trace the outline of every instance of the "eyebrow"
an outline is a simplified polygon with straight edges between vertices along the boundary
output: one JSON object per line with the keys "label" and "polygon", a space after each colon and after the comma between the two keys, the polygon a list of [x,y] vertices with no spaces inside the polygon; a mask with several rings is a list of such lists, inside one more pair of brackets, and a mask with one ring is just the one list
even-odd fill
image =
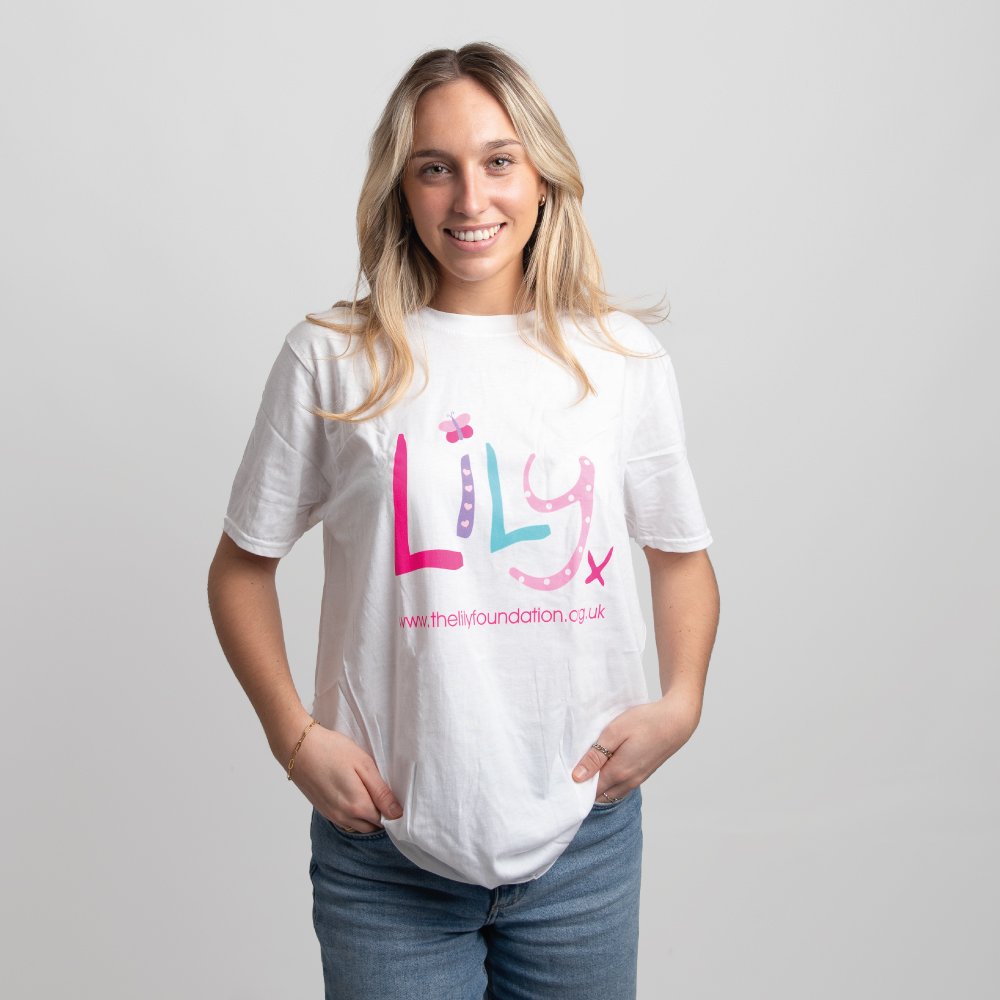
{"label": "eyebrow", "polygon": [[[506,139],[498,139],[484,143],[480,151],[483,153],[487,152],[510,145],[515,145],[524,147],[522,143],[515,139],[508,138]],[[411,153],[410,160],[425,157],[447,157],[451,155],[446,151],[434,148],[429,148]]]}

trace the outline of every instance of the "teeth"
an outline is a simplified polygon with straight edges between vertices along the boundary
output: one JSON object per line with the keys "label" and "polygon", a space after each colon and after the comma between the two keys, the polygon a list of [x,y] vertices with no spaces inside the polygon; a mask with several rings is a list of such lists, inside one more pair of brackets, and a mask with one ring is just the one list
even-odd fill
{"label": "teeth", "polygon": [[487,229],[467,230],[460,231],[456,230],[448,230],[454,237],[462,241],[480,241],[493,237],[500,229],[502,224]]}

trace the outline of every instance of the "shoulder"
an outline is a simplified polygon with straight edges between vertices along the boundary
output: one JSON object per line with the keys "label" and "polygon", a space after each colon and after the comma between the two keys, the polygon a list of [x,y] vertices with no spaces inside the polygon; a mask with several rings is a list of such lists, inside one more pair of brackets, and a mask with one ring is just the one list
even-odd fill
{"label": "shoulder", "polygon": [[[618,344],[629,350],[643,354],[653,354],[660,358],[669,360],[669,355],[665,350],[663,345],[650,327],[631,314],[620,310],[614,310],[604,316],[604,324]],[[590,337],[607,344],[595,319],[591,319],[587,326]],[[630,365],[643,363],[647,359],[624,356],[625,362]]]}
{"label": "shoulder", "polygon": [[650,327],[635,317],[628,313],[617,310],[609,315],[609,326],[616,338],[625,346],[632,350],[648,353],[654,353],[667,357],[662,343]]}
{"label": "shoulder", "polygon": [[346,307],[340,306],[317,312],[310,313],[291,328],[285,336],[285,344],[306,368],[315,373],[318,362],[330,360],[344,354],[356,341],[351,332],[350,310]]}

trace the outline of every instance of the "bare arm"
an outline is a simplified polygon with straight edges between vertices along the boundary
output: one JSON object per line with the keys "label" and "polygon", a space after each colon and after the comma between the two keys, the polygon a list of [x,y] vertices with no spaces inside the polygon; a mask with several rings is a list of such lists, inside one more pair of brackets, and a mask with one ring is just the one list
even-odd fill
{"label": "bare arm", "polygon": [[717,632],[720,610],[720,597],[715,573],[706,550],[687,553],[666,552],[646,545],[643,550],[649,565],[655,636],[662,696],[679,704],[687,704],[692,714],[692,732],[700,718],[708,667]]}
{"label": "bare arm", "polygon": [[223,652],[258,715],[273,755],[283,766],[287,766],[293,748],[310,718],[295,688],[288,663],[275,580],[279,559],[255,555],[240,548],[227,534],[223,533],[209,571],[208,594],[210,611]]}
{"label": "bare arm", "polygon": [[[243,550],[224,532],[209,571],[208,592],[210,612],[225,656],[258,715],[274,757],[286,769],[295,745],[311,720],[295,688],[287,658],[275,578],[279,559],[259,556]],[[403,811],[371,756],[344,734],[313,724],[295,757],[292,780],[320,813],[335,823],[364,832],[379,828],[381,817],[399,818]]]}
{"label": "bare arm", "polygon": [[707,671],[719,621],[719,593],[713,567],[705,550],[688,553],[672,553],[647,546],[643,549],[649,564],[655,634],[662,693],[661,699],[627,709],[604,727],[596,742],[613,751],[612,759],[593,748],[588,749],[572,774],[577,781],[589,780],[599,769],[597,799],[605,794],[617,799],[644,781],[690,739],[700,719]]}

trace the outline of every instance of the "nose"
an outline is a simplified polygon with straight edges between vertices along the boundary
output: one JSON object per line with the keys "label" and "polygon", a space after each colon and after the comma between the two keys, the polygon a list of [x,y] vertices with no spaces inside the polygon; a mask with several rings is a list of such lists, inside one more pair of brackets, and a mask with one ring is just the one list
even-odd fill
{"label": "nose", "polygon": [[477,167],[473,165],[466,168],[461,173],[456,186],[453,210],[458,214],[474,218],[482,213],[487,203],[487,197],[483,178],[479,175]]}

